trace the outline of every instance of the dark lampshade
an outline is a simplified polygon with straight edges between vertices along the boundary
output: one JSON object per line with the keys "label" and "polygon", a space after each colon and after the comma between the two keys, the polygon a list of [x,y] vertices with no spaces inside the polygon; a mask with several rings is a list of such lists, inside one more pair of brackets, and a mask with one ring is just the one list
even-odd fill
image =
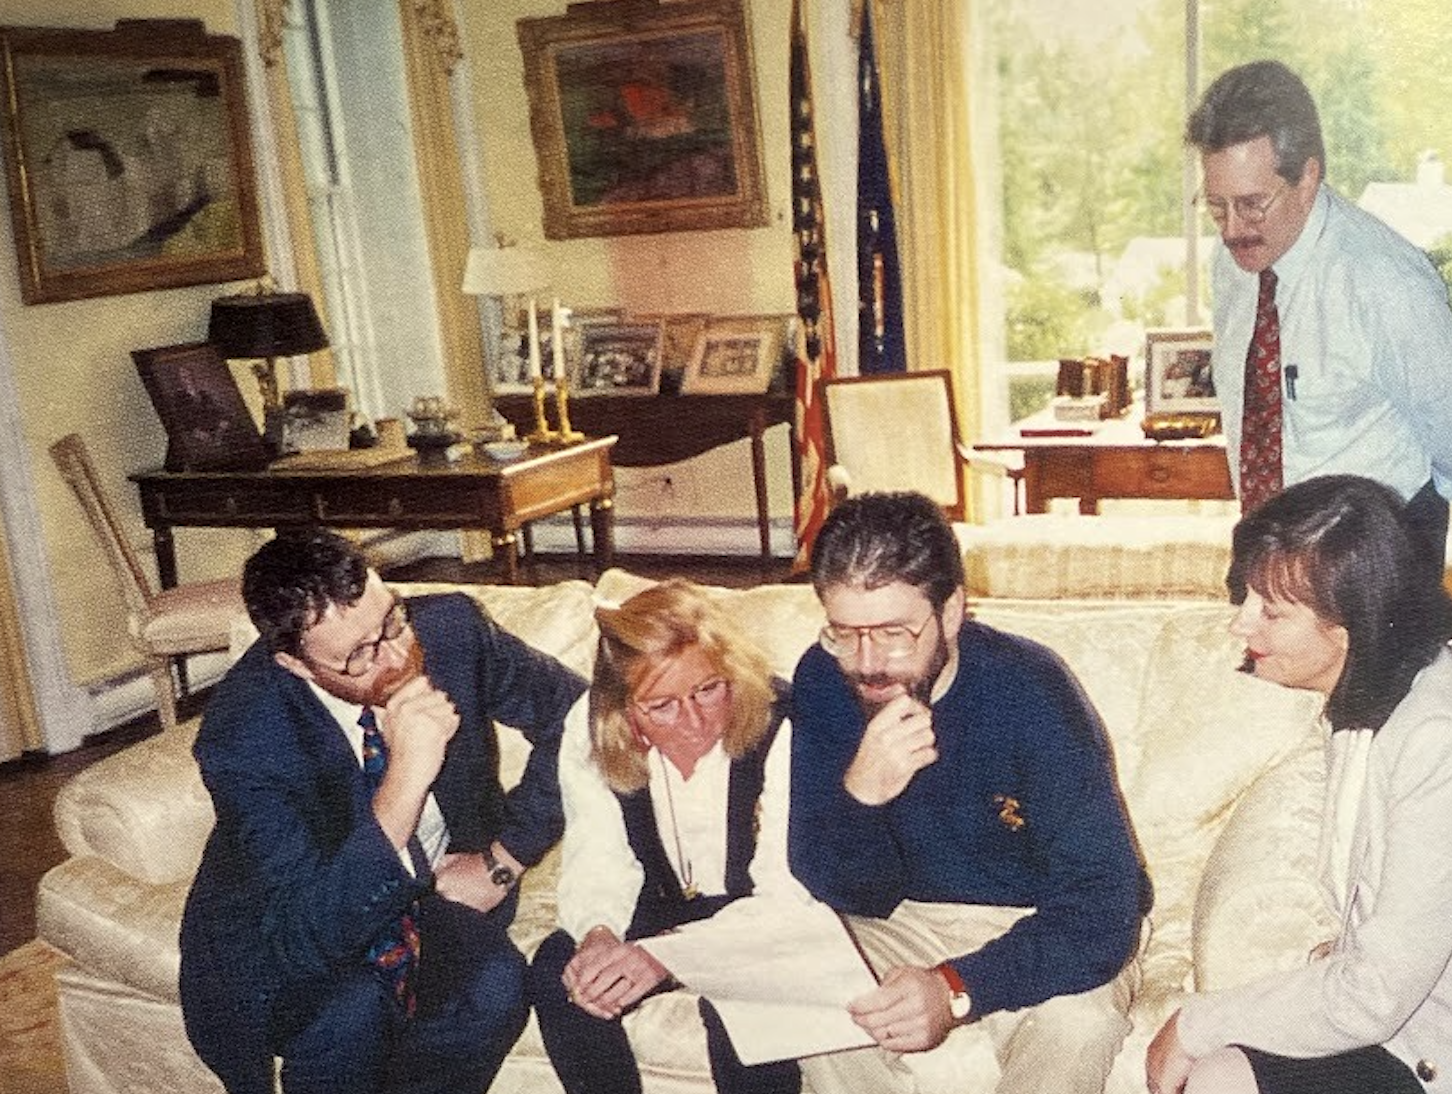
{"label": "dark lampshade", "polygon": [[207,340],[214,344],[223,358],[264,358],[283,357],[316,351],[328,347],[328,340],[310,297],[305,293],[263,293],[228,296],[216,299],[212,304]]}

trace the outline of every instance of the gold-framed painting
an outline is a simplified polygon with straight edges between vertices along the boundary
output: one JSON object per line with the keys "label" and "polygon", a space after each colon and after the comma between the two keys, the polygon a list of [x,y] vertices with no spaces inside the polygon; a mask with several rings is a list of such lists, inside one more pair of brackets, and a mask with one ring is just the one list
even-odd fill
{"label": "gold-framed painting", "polygon": [[5,159],[23,302],[33,304],[261,277],[265,269],[240,46],[236,38],[208,34],[197,20],[129,20],[108,31],[15,27],[0,27],[0,54],[5,88]]}
{"label": "gold-framed painting", "polygon": [[608,3],[570,4],[566,15],[518,20],[517,33],[522,53],[544,210],[544,234],[550,239],[764,226],[768,221],[751,55],[741,0],[614,0]]}

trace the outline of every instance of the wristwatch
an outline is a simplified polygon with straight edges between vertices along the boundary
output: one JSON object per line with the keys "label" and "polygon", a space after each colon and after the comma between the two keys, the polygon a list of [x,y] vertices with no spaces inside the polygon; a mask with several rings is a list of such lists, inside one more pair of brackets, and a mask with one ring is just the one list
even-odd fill
{"label": "wristwatch", "polygon": [[497,886],[506,889],[510,888],[518,881],[518,874],[508,865],[499,861],[494,855],[491,848],[485,848],[483,852],[484,861],[488,869],[491,882]]}
{"label": "wristwatch", "polygon": [[969,1016],[971,1009],[971,999],[964,982],[955,968],[950,964],[945,962],[937,966],[937,970],[947,983],[950,992],[949,1001],[950,1014],[955,1022],[962,1022]]}

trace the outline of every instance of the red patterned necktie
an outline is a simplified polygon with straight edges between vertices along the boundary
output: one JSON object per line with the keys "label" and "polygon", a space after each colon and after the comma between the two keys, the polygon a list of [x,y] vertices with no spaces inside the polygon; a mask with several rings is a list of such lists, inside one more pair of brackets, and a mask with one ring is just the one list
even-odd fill
{"label": "red patterned necktie", "polygon": [[1255,324],[1245,366],[1239,478],[1241,510],[1247,514],[1282,489],[1282,399],[1279,319],[1275,301],[1276,274],[1268,267],[1261,272]]}
{"label": "red patterned necktie", "polygon": [[[421,948],[416,917],[417,906],[416,902],[376,938],[368,953],[368,959],[378,967],[391,985],[397,999],[408,1015],[412,1016],[415,1009],[414,981]],[[358,719],[363,731],[362,757],[365,780],[371,795],[380,785],[387,763],[387,749],[372,708],[365,708]]]}

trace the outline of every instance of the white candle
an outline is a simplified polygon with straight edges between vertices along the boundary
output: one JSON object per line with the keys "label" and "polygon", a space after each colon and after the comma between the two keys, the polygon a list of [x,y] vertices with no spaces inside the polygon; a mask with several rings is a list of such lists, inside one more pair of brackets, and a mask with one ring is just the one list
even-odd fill
{"label": "white candle", "polygon": [[564,331],[569,311],[561,307],[558,297],[553,300],[552,317],[552,350],[553,372],[557,383],[565,374]]}
{"label": "white candle", "polygon": [[540,341],[536,301],[531,296],[529,307],[529,374],[531,379],[539,379],[542,374],[541,368]]}

